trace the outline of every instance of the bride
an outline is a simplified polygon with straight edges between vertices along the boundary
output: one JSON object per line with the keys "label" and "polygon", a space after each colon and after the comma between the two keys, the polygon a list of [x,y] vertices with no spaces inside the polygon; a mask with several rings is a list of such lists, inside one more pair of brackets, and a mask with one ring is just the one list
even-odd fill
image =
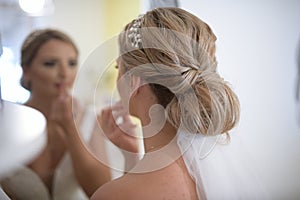
{"label": "bride", "polygon": [[[127,144],[137,136],[122,128],[123,123],[128,123],[127,112],[141,121],[145,151],[144,157],[121,177],[111,181],[98,188],[91,199],[266,199],[267,195],[261,185],[256,171],[247,155],[242,153],[242,148],[233,141],[231,145],[229,133],[238,123],[240,113],[238,98],[226,82],[217,71],[217,63],[215,55],[216,48],[215,43],[216,37],[209,26],[204,22],[190,13],[179,8],[157,8],[139,17],[128,24],[119,36],[119,56],[117,60],[118,76],[117,83],[122,105],[103,110],[99,121],[102,129],[108,138],[127,153],[135,154],[136,151],[124,146],[124,140]],[[118,117],[123,117],[123,121],[116,123]],[[67,102],[61,101],[61,108]],[[67,123],[60,122],[63,127]],[[64,130],[72,130],[71,127]]]}

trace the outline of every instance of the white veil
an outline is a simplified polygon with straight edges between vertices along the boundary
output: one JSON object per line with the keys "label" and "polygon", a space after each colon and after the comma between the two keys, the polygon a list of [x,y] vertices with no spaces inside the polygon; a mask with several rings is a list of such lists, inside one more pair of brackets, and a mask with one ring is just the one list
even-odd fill
{"label": "white veil", "polygon": [[254,163],[238,138],[233,139],[238,139],[228,144],[221,143],[222,136],[209,136],[207,137],[200,134],[192,134],[187,132],[179,131],[178,134],[177,143],[183,156],[184,161],[189,172],[196,184],[198,197],[203,196],[203,189],[207,199],[229,199],[233,200],[238,199],[269,199],[269,197],[263,186],[263,184],[259,179],[259,172]]}

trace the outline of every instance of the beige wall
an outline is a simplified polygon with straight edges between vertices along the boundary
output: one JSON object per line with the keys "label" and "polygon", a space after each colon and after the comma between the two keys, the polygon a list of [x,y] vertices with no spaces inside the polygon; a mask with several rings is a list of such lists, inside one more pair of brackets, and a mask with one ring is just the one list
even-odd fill
{"label": "beige wall", "polygon": [[130,0],[130,2],[122,0],[90,0],[86,1],[82,0],[58,0],[54,2],[56,7],[54,15],[48,17],[50,26],[57,27],[72,35],[72,36],[78,45],[81,52],[81,61],[83,62],[87,57],[91,51],[106,40],[115,35],[122,30],[123,26],[138,15],[140,11],[140,0]]}
{"label": "beige wall", "polygon": [[103,14],[107,19],[104,21],[106,29],[104,30],[105,36],[113,36],[119,33],[126,24],[135,18],[140,14],[140,0],[131,0],[127,1],[121,0],[103,0],[104,4]]}

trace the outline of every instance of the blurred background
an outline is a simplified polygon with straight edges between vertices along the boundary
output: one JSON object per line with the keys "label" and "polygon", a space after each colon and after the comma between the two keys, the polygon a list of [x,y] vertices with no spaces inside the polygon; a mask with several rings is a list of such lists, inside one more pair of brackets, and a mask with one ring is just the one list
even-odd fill
{"label": "blurred background", "polygon": [[[20,47],[26,35],[35,28],[50,27],[58,28],[71,35],[80,48],[80,64],[84,63],[90,55],[97,47],[118,34],[126,23],[159,4],[164,5],[174,5],[186,9],[205,21],[211,26],[217,37],[217,49],[218,69],[223,77],[228,80],[239,97],[241,104],[241,118],[239,126],[232,133],[237,134],[246,140],[245,146],[253,157],[255,162],[260,163],[260,169],[265,172],[262,178],[271,182],[268,189],[280,199],[300,199],[300,99],[299,95],[300,83],[300,0],[226,0],[181,0],[177,1],[131,0],[43,0],[41,4],[36,0],[27,0],[31,5],[26,7],[26,0],[0,0],[0,31],[3,48],[3,54],[0,60],[0,72],[2,92],[2,98],[6,100],[21,103],[27,100],[29,93],[18,84],[22,71],[19,65]],[[115,72],[108,72],[109,81],[115,80]],[[92,84],[87,82],[88,78],[82,79],[79,85]],[[86,96],[85,91],[81,90],[78,95]],[[100,70],[101,65],[96,65],[95,70]],[[38,4],[40,7],[32,8]],[[90,99],[85,99],[88,103]]]}

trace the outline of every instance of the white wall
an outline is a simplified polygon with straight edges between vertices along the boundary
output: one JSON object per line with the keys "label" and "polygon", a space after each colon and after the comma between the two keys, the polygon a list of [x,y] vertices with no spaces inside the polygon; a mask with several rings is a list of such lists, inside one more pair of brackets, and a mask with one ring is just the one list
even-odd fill
{"label": "white wall", "polygon": [[297,59],[297,49],[300,44],[300,0],[254,0],[250,1],[242,0],[228,0],[224,1],[218,0],[181,0],[180,7],[190,11],[208,23],[218,37],[217,48],[217,55],[220,73],[229,81],[239,97],[241,104],[241,122],[233,134],[239,134],[246,141],[245,145],[253,155],[254,159],[261,163],[260,167],[264,174],[264,179],[271,183],[269,189],[277,199],[292,199],[300,197],[300,177],[299,173],[300,167],[300,122],[297,118],[297,106],[295,98],[296,92],[296,76],[298,72]]}
{"label": "white wall", "polygon": [[104,35],[104,29],[105,31],[103,16],[103,0],[90,0],[87,2],[80,0],[59,0],[54,2],[56,7],[54,15],[49,17],[49,25],[60,28],[71,35],[74,39],[78,45],[80,49],[80,54],[81,64],[86,59],[91,51],[99,45],[103,41]]}

